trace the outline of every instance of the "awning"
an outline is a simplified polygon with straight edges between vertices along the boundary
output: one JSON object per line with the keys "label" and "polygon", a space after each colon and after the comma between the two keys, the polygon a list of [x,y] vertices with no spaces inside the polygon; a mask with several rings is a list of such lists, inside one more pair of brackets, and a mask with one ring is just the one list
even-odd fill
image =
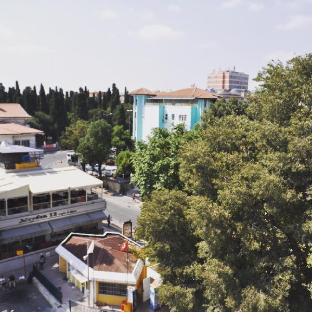
{"label": "awning", "polygon": [[53,220],[49,221],[49,222],[52,227],[54,233],[55,233],[66,230],[89,223],[90,221],[86,213],[82,215],[79,215],[70,217]]}
{"label": "awning", "polygon": [[84,214],[78,215],[60,219],[53,220],[49,221],[49,222],[52,227],[54,233],[70,229],[72,229],[75,227],[86,225],[97,222],[101,222],[102,220],[106,218],[106,217],[103,211],[93,211],[95,212],[91,212]]}
{"label": "awning", "polygon": [[94,211],[96,212],[88,213],[88,215],[89,217],[92,222],[100,222],[105,219],[106,219],[106,216],[104,212],[102,211]]}
{"label": "awning", "polygon": [[87,278],[82,275],[81,273],[74,269],[73,268],[70,272],[73,277],[81,283],[83,283],[87,282]]}
{"label": "awning", "polygon": [[49,222],[44,222],[40,223],[28,225],[27,225],[16,228],[14,228],[3,230],[0,231],[0,243],[7,243],[19,240],[23,240],[37,236],[49,234],[51,231],[51,229],[48,223]]}

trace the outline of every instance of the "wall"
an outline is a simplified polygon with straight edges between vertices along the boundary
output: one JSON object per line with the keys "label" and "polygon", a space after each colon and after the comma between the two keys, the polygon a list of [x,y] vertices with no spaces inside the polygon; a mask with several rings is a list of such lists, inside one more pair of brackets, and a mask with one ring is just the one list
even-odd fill
{"label": "wall", "polygon": [[29,140],[30,142],[30,147],[36,148],[36,142],[35,135],[32,135],[26,134],[24,135],[0,135],[0,142],[3,141],[5,141],[10,144],[14,144],[14,141],[17,140]]}
{"label": "wall", "polygon": [[143,95],[135,95],[134,97],[133,110],[133,137],[135,141],[139,141],[142,140],[143,134],[143,128],[144,108],[145,103],[147,96]]}
{"label": "wall", "polygon": [[65,259],[60,256],[59,257],[59,271],[66,274],[67,272],[67,263]]}
{"label": "wall", "polygon": [[145,142],[151,134],[153,129],[159,127],[159,117],[160,119],[159,112],[159,106],[158,104],[154,104],[148,103],[149,104],[145,104],[144,109],[143,120],[142,118],[143,124],[142,138]]}
{"label": "wall", "polygon": [[[192,107],[191,103],[187,103],[183,104],[181,103],[177,104],[173,104],[165,103],[164,114],[168,114],[168,118],[164,123],[164,127],[168,129],[170,129],[176,125],[183,123],[185,126],[186,130],[190,130],[191,128],[191,107]],[[186,115],[187,117],[186,121],[179,121],[179,115]],[[172,120],[172,114],[174,114],[175,115],[174,120]]]}

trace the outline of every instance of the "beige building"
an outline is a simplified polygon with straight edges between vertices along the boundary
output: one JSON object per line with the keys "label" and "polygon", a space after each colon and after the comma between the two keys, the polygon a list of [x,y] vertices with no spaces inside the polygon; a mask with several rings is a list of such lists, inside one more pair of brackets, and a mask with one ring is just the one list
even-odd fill
{"label": "beige building", "polygon": [[229,91],[234,89],[239,90],[248,90],[248,85],[249,75],[241,72],[238,72],[234,70],[228,70],[224,71],[220,70],[221,71],[215,71],[211,72],[208,76],[208,80],[207,85],[208,89],[214,89],[215,91],[219,91],[224,90]]}

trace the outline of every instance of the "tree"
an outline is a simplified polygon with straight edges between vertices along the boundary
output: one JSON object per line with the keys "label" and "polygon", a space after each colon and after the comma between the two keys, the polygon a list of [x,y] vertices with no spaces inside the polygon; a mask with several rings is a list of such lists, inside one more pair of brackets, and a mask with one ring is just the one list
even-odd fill
{"label": "tree", "polygon": [[[149,201],[144,202],[138,221],[138,226],[135,234],[147,241],[146,252],[151,261],[159,264],[159,268],[164,284],[161,294],[161,301],[170,306],[172,311],[194,311],[194,294],[198,286],[197,279],[192,276],[190,267],[196,259],[196,244],[197,240],[193,233],[190,222],[187,219],[187,213],[189,209],[189,205],[187,195],[180,191],[172,190],[172,191],[162,190],[153,192]],[[182,305],[185,307],[183,310]]]}
{"label": "tree", "polygon": [[248,111],[249,114],[252,118],[262,120],[266,119],[281,125],[288,125],[292,116],[292,114],[304,107],[312,107],[312,52],[303,56],[296,57],[290,60],[285,64],[279,61],[268,64],[258,75],[256,79],[260,86],[256,93],[249,98],[250,104]]}
{"label": "tree", "polygon": [[244,115],[246,114],[246,110],[248,106],[248,102],[246,100],[236,99],[230,98],[232,99],[219,99],[215,102],[210,105],[209,109],[205,115],[204,116],[204,122],[209,123],[211,119],[216,118],[220,118],[229,115]]}
{"label": "tree", "polygon": [[127,150],[123,151],[121,151],[118,155],[116,160],[117,168],[117,173],[120,177],[122,175],[125,177],[129,177],[133,171],[132,159],[133,153]]}
{"label": "tree", "polygon": [[[152,206],[144,208],[140,217],[138,234],[148,240],[147,249],[158,263],[164,276],[164,298],[171,311],[181,308],[177,298],[188,286],[194,294],[194,310],[221,311],[310,311],[312,292],[312,210],[311,205],[312,183],[312,114],[310,81],[304,81],[312,75],[311,55],[291,60],[286,66],[270,65],[265,70],[265,82],[250,100],[246,115],[230,114],[204,121],[191,144],[183,143],[179,151],[179,176],[186,200],[169,193],[151,193]],[[178,241],[189,241],[174,223],[171,230],[167,229],[171,211],[175,212],[172,202],[176,207],[181,202],[184,208],[185,227],[194,235],[195,255],[185,266],[189,269],[175,270],[175,279],[171,279],[174,275],[167,267],[174,266],[175,262],[190,256],[189,251],[182,248],[180,255],[159,231],[163,229]],[[161,210],[166,203],[172,204],[166,212]],[[196,282],[190,287],[192,278]],[[187,275],[189,284],[184,281]],[[189,306],[188,300],[184,305]]]}
{"label": "tree", "polygon": [[102,176],[102,171],[101,169],[102,165],[109,157],[111,146],[111,127],[106,121],[100,120],[90,122],[87,131],[86,136],[80,140],[77,150],[82,156],[83,161],[92,164],[97,163],[100,177]]}
{"label": "tree", "polygon": [[89,123],[87,121],[83,120],[77,120],[70,124],[65,130],[65,132],[61,138],[61,144],[62,148],[71,149],[76,151],[79,145],[81,139],[85,137],[86,136]]}
{"label": "tree", "polygon": [[182,184],[179,178],[179,165],[178,154],[183,142],[186,138],[184,128],[179,125],[170,132],[166,129],[155,129],[152,135],[149,139],[147,143],[142,142],[138,142],[136,146],[136,150],[133,158],[134,172],[133,180],[139,188],[142,196],[149,196],[153,190],[165,188],[170,189],[182,189]]}
{"label": "tree", "polygon": [[123,126],[121,125],[115,125],[112,130],[112,146],[116,148],[118,153],[122,151],[127,149],[131,150],[133,147],[133,143],[131,137],[131,136],[128,130],[124,130]]}
{"label": "tree", "polygon": [[55,139],[55,134],[56,132],[55,125],[51,117],[43,112],[39,111],[40,112],[36,112],[29,122],[29,125],[34,128],[42,130],[44,133],[45,139],[46,141],[48,137],[53,137],[51,138]]}

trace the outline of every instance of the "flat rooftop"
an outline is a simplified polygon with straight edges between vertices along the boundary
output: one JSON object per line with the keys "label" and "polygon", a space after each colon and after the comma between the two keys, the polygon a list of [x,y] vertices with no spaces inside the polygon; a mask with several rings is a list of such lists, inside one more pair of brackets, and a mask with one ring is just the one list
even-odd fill
{"label": "flat rooftop", "polygon": [[27,170],[12,172],[5,172],[5,170],[0,170],[0,198],[5,195],[6,192],[10,192],[19,189],[21,193],[18,195],[25,196],[21,192],[30,191],[35,194],[45,193],[70,189],[75,189],[102,186],[104,182],[86,173],[79,169],[72,166],[68,167],[64,167],[52,169],[39,169]]}
{"label": "flat rooftop", "polygon": [[93,253],[89,258],[89,263],[90,267],[97,271],[124,273],[132,272],[137,262],[137,258],[129,252],[121,251],[121,245],[125,242],[125,238],[118,234],[109,234],[104,237],[88,235],[82,236],[78,234],[72,234],[72,236],[65,242],[61,245],[74,256],[83,262],[86,262],[83,259],[87,252],[87,247],[93,240],[95,244]]}

